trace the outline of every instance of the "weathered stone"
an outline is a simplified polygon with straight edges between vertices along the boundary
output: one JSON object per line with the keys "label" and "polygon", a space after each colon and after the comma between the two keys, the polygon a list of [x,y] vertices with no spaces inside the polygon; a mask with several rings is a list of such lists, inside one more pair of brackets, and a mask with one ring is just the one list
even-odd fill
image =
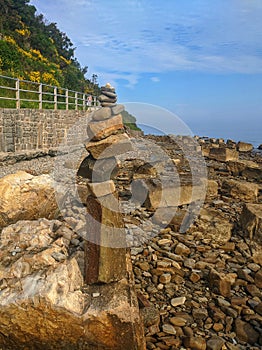
{"label": "weathered stone", "polygon": [[228,179],[223,181],[222,186],[222,193],[237,199],[247,202],[256,202],[259,188],[257,184],[252,183],[244,181],[240,181],[232,179]]}
{"label": "weathered stone", "polygon": [[207,350],[220,350],[222,349],[225,342],[221,337],[216,336],[212,336],[212,338],[210,338],[207,342]]}
{"label": "weathered stone", "polygon": [[221,295],[225,297],[230,297],[231,293],[231,287],[234,282],[236,278],[236,274],[231,274],[219,273],[215,270],[211,268],[209,275],[209,281],[211,289],[216,293]]}
{"label": "weathered stone", "polygon": [[88,123],[87,132],[89,139],[93,141],[97,141],[102,140],[106,138],[111,135],[121,132],[124,128],[123,124],[122,117],[121,115],[116,115],[109,119],[104,120],[100,121],[96,121],[92,122],[92,121]]}
{"label": "weathered stone", "polygon": [[212,199],[217,197],[218,193],[218,182],[214,180],[208,180],[207,185],[207,189],[206,198],[207,200]]}
{"label": "weathered stone", "polygon": [[253,146],[251,143],[248,143],[239,141],[237,144],[237,150],[240,152],[248,152],[252,151],[254,147]]}
{"label": "weathered stone", "polygon": [[245,322],[238,318],[235,321],[235,330],[237,339],[242,342],[253,345],[254,344],[256,343],[259,337],[259,333],[252,327],[250,323]]}
{"label": "weathered stone", "polygon": [[116,94],[112,93],[109,94],[114,94],[114,97],[110,97],[104,94],[102,94],[98,96],[98,100],[102,103],[106,102],[107,103],[115,103],[117,101],[117,97]]}
{"label": "weathered stone", "polygon": [[164,333],[175,335],[176,333],[176,331],[173,325],[169,324],[163,324],[162,328],[163,332],[166,332]]}
{"label": "weathered stone", "polygon": [[[212,239],[212,241],[220,244],[224,244],[230,240],[233,227],[233,224],[220,213],[216,210],[207,208],[205,208],[200,211],[200,217],[196,220],[197,230],[204,233],[203,234],[206,239]],[[194,231],[195,229],[194,224],[190,230]]]}
{"label": "weathered stone", "polygon": [[214,147],[210,149],[208,157],[211,159],[212,159],[223,162],[231,161],[235,161],[238,160],[239,155],[237,151],[235,150],[223,147],[215,148]]}
{"label": "weathered stone", "polygon": [[156,308],[155,306],[149,305],[151,306],[144,307],[140,309],[140,313],[142,317],[143,321],[145,327],[149,327],[155,325],[159,325],[160,319],[159,312]]}
{"label": "weathered stone", "polygon": [[113,196],[109,195],[97,199],[96,197],[90,195],[87,199],[87,234],[85,248],[86,268],[85,279],[88,284],[95,283],[108,283],[114,281],[118,281],[126,276],[126,272],[125,262],[126,258],[126,242],[125,231],[117,199]]}
{"label": "weathered stone", "polygon": [[116,93],[111,91],[106,90],[102,90],[104,96],[106,96],[110,98],[111,99],[116,99],[117,97]]}
{"label": "weathered stone", "polygon": [[184,304],[186,300],[186,297],[175,297],[177,298],[173,298],[171,301],[171,305],[174,307],[179,306]]}
{"label": "weathered stone", "polygon": [[120,113],[123,112],[125,108],[124,105],[120,104],[118,104],[112,107],[111,108],[112,115],[122,114]]}
{"label": "weathered stone", "polygon": [[[3,229],[1,239],[1,250],[0,269],[1,279],[9,281],[5,286],[1,283],[0,302],[0,347],[7,350],[18,349],[52,349],[56,350],[67,349],[77,350],[83,347],[90,349],[121,349],[144,350],[145,346],[137,301],[131,280],[124,279],[120,282],[108,284],[84,287],[82,275],[76,258],[68,256],[69,248],[69,241],[62,236],[64,228],[62,223],[42,219],[38,221],[22,221]],[[54,252],[58,252],[63,251],[66,259],[59,262],[53,258]],[[127,263],[128,277],[132,274],[130,263]],[[19,253],[10,254],[19,247],[23,248]]]}
{"label": "weathered stone", "polygon": [[[184,185],[171,180],[170,178],[166,183],[159,179],[153,178],[147,178],[145,179],[135,179],[132,183],[132,189],[133,199],[144,205],[148,209],[153,210],[164,207],[164,208],[180,206],[186,204],[202,199],[204,195],[203,190],[203,186],[199,185],[194,186],[190,185]],[[169,218],[172,219],[173,215]]]}
{"label": "weathered stone", "polygon": [[93,120],[98,121],[109,119],[111,116],[112,115],[111,108],[107,107],[103,107],[105,108],[101,108],[93,112],[92,117]]}
{"label": "weathered stone", "polygon": [[120,155],[133,150],[132,141],[131,143],[130,139],[127,134],[121,134],[117,135],[112,135],[103,140],[95,142],[89,142],[86,144],[86,148],[92,155],[95,159],[102,159],[116,157],[114,156]]}
{"label": "weathered stone", "polygon": [[205,350],[206,348],[206,340],[204,338],[198,337],[185,337],[183,341],[183,345],[188,348],[194,350]]}
{"label": "weathered stone", "polygon": [[260,204],[249,204],[249,203],[244,205],[240,218],[240,223],[243,230],[244,235],[249,237],[249,238],[261,243],[262,241],[262,205]]}
{"label": "weathered stone", "polygon": [[171,317],[170,319],[170,323],[174,325],[174,326],[183,327],[187,324],[187,320],[185,318],[181,317]]}
{"label": "weathered stone", "polygon": [[79,168],[77,174],[77,176],[81,176],[81,177],[90,179],[94,182],[101,182],[106,181],[112,179],[116,176],[119,169],[119,163],[115,157],[100,159],[97,160],[92,157],[92,155],[90,155],[84,159]]}
{"label": "weathered stone", "polygon": [[33,220],[38,218],[45,217],[50,219],[55,217],[58,213],[58,207],[52,178],[46,174],[38,176],[34,176],[23,171],[20,171],[14,174],[8,175],[0,179],[0,228],[16,222],[19,220]]}
{"label": "weathered stone", "polygon": [[227,169],[235,176],[242,175],[243,171],[244,171],[247,169],[256,169],[258,168],[258,164],[256,162],[248,160],[240,160],[236,161],[231,161],[227,162]]}
{"label": "weathered stone", "polygon": [[256,272],[254,279],[255,284],[257,287],[262,289],[262,269],[260,269],[260,270]]}
{"label": "weathered stone", "polygon": [[114,193],[116,189],[115,188],[114,182],[111,180],[107,180],[109,181],[94,183],[96,182],[88,183],[87,186],[89,187],[90,193],[94,196],[98,198],[101,197]]}

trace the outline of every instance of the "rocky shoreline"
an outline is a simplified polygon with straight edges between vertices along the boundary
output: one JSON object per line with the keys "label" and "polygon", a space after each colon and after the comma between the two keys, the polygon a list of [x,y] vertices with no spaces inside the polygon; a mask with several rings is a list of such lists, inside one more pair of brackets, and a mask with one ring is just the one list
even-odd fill
{"label": "rocky shoreline", "polygon": [[[140,162],[135,155],[125,160],[117,176],[116,185],[120,194],[125,212],[125,226],[132,237],[140,237],[139,227],[143,227],[143,232],[148,234],[144,242],[131,248],[131,255],[141,314],[144,320],[147,349],[168,349],[225,350],[248,349],[259,350],[262,346],[262,183],[262,159],[261,154],[254,152],[249,144],[230,141],[226,143],[221,139],[199,139],[191,146],[186,137],[174,138],[169,136],[147,136],[142,139],[160,147],[175,166],[183,185],[187,186],[190,176],[190,161],[184,156],[185,150],[181,149],[181,139],[187,146],[187,154],[200,154],[204,156],[207,170],[207,194],[196,218],[184,233],[180,231],[181,225],[191,203],[185,191],[171,221],[167,223],[163,215],[155,216],[153,223],[148,221],[156,209],[158,184],[154,168],[159,163],[156,154],[149,154],[150,162]],[[80,266],[83,266],[83,240],[77,233],[81,224],[81,204],[73,202],[64,215],[71,219],[71,226],[60,230],[68,241],[63,244],[63,257],[55,250],[56,263],[75,256]],[[35,175],[51,173],[60,156],[54,157],[48,156],[9,164],[5,164],[0,167],[2,176],[23,170]],[[135,176],[139,190],[146,181],[147,188],[155,188],[142,204],[129,200],[132,196],[132,180]],[[83,191],[85,179],[78,177],[79,191]],[[19,232],[24,223],[18,221],[12,230]],[[58,227],[62,226],[63,218],[57,216],[55,220]],[[73,218],[73,212],[78,212],[80,218],[78,222]],[[39,233],[42,219],[38,219]]]}

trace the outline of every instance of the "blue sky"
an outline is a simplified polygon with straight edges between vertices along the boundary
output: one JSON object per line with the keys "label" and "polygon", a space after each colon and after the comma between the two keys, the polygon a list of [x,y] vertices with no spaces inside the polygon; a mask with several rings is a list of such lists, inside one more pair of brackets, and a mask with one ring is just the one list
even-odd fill
{"label": "blue sky", "polygon": [[140,102],[156,104],[177,114],[192,130],[194,134],[231,138],[239,138],[262,143],[262,20],[262,0],[168,0],[162,1],[146,0],[31,0],[31,4],[35,5],[38,11],[43,14],[48,21],[57,23],[58,28],[66,33],[76,47],[75,54],[81,65],[89,67],[89,77],[94,73],[98,75],[100,85],[109,82],[116,87],[120,102]]}

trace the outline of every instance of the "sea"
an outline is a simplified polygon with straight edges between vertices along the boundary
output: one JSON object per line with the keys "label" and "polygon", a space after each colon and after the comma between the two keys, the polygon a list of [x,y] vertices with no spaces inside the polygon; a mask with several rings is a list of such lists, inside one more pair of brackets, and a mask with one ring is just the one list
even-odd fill
{"label": "sea", "polygon": [[[221,138],[225,140],[232,140],[236,142],[240,141],[250,143],[254,146],[254,149],[257,149],[262,143],[262,123],[259,125],[254,125],[254,123],[250,122],[250,126],[247,121],[243,126],[243,123],[237,123],[237,122],[229,127],[227,123],[222,123],[211,124],[203,122],[204,123],[194,123],[186,124],[189,126],[192,133],[191,135],[203,137],[214,138]],[[158,132],[158,130],[146,127],[144,125],[140,125],[145,134],[164,134]],[[169,133],[175,134],[177,133],[173,130]]]}

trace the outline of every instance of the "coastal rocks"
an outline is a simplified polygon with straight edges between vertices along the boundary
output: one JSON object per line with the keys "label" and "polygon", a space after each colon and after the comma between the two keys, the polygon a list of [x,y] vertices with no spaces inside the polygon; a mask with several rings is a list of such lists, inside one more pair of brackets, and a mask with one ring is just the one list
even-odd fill
{"label": "coastal rocks", "polygon": [[213,147],[211,148],[210,148],[209,152],[207,155],[208,158],[223,162],[233,161],[237,161],[239,156],[238,152],[236,150],[224,147],[216,147],[218,148]]}
{"label": "coastal rocks", "polygon": [[222,193],[235,199],[246,202],[256,202],[258,194],[259,186],[256,184],[244,181],[240,181],[232,179],[227,179],[229,180],[224,180],[222,184],[222,190],[221,188]]}
{"label": "coastal rocks", "polygon": [[195,222],[190,229],[190,232],[199,231],[203,233],[203,237],[207,239],[211,239],[215,242],[222,244],[224,244],[230,240],[233,227],[233,224],[227,219],[218,211],[214,209],[208,208],[203,208],[200,213],[199,217]]}
{"label": "coastal rocks", "polygon": [[[80,265],[79,254],[70,254],[71,248],[71,243],[74,232],[57,220],[51,221],[44,219],[36,221],[22,221],[3,229],[1,238],[0,291],[0,346],[7,350],[18,349],[69,349],[144,349],[143,336],[140,326],[140,319],[138,307],[131,280],[124,278],[121,282],[108,285],[84,286]],[[129,273],[131,273],[130,263],[127,263]]]}
{"label": "coastal rocks", "polygon": [[238,151],[241,152],[249,152],[253,150],[253,146],[252,144],[239,141],[236,146]]}
{"label": "coastal rocks", "polygon": [[23,171],[20,171],[14,174],[8,175],[0,179],[0,228],[16,222],[19,220],[31,220],[43,217],[50,218],[54,218],[58,213],[58,207],[52,178],[46,174],[38,176],[34,176]]}
{"label": "coastal rocks", "polygon": [[249,237],[252,240],[262,243],[262,204],[251,204],[249,203],[244,205],[240,218],[240,224],[245,236]]}

